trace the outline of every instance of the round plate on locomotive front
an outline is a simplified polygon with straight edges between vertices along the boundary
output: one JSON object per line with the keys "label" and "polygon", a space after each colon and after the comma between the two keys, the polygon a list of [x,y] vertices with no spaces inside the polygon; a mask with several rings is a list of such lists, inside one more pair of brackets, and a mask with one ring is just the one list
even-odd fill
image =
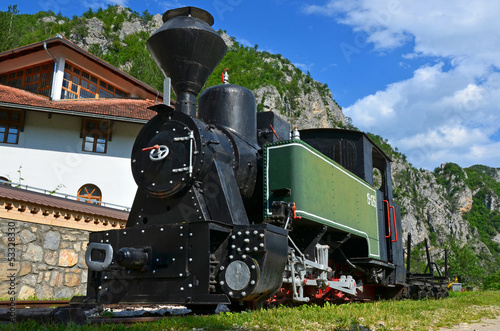
{"label": "round plate on locomotive front", "polygon": [[176,121],[162,121],[153,119],[138,136],[132,154],[132,170],[134,178],[138,186],[150,195],[158,197],[164,197],[173,195],[185,188],[192,181],[195,152],[195,144],[193,132],[183,123]]}

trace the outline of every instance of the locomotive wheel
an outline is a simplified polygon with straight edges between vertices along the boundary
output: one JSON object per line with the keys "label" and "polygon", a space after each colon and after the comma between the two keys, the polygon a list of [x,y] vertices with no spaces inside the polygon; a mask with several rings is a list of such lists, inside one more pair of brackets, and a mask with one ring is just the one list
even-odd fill
{"label": "locomotive wheel", "polygon": [[201,315],[214,314],[216,309],[217,309],[218,304],[206,304],[208,305],[200,304],[194,304],[192,305],[187,305],[186,307],[192,311],[195,315]]}

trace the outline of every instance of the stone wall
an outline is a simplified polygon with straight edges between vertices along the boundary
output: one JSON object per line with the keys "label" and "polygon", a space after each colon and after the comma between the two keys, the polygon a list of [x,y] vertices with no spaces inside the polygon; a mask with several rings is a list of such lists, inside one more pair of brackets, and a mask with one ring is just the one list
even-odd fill
{"label": "stone wall", "polygon": [[73,296],[86,294],[87,276],[87,267],[85,263],[85,250],[87,246],[90,231],[79,230],[20,221],[16,221],[0,218],[0,298],[11,298],[15,284],[15,293],[16,299],[26,299],[35,296],[40,299],[57,298],[69,298]]}

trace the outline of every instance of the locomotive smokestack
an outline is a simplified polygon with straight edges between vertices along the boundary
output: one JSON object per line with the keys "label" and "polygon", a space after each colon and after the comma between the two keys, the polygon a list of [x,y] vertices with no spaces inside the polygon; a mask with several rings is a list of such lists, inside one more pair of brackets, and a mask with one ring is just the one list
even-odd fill
{"label": "locomotive smokestack", "polygon": [[191,116],[196,116],[196,97],[211,73],[222,59],[226,52],[226,46],[223,40],[212,27],[214,20],[211,14],[201,9],[194,7],[185,7],[167,11],[163,16],[163,25],[147,40],[147,47],[153,58],[165,75],[172,79],[172,87],[177,96],[176,110],[183,112]]}

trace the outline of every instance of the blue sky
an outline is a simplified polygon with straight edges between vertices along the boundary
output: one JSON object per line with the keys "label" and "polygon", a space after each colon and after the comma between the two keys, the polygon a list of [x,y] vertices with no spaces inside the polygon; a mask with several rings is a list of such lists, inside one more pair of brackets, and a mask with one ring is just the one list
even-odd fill
{"label": "blue sky", "polygon": [[[120,4],[139,12],[147,9],[151,14],[162,13],[169,9],[189,5],[203,8],[211,13],[215,20],[214,28],[225,30],[243,44],[249,46],[259,45],[259,49],[282,54],[305,72],[309,71],[315,80],[328,84],[336,101],[344,108],[344,112],[359,129],[381,135],[405,154],[413,165],[431,170],[445,162],[454,162],[464,167],[478,163],[500,168],[500,19],[500,2],[487,0],[464,1],[432,0],[304,0],[300,1],[270,0],[245,0],[171,1],[149,0],[138,1],[124,0],[25,0],[17,2],[20,13],[33,13],[43,10],[51,10],[67,16],[80,15],[90,7],[94,9],[112,4]],[[16,2],[8,0],[1,3],[0,10],[7,10],[7,6]]]}

